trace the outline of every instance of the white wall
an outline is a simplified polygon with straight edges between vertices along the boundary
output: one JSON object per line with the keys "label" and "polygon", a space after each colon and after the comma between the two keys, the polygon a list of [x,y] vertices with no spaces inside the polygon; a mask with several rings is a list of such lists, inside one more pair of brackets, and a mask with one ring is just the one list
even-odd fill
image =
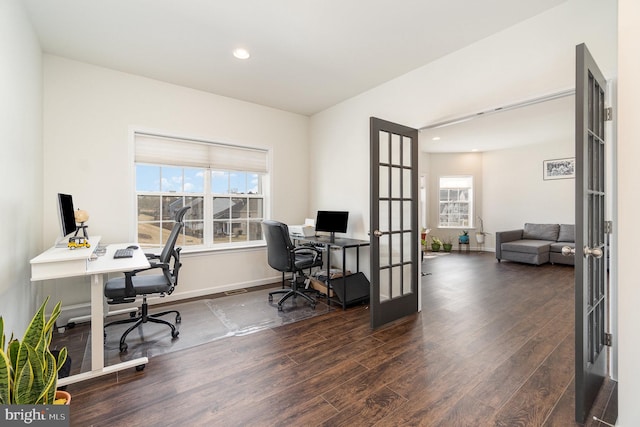
{"label": "white wall", "polygon": [[[44,247],[51,245],[58,233],[56,194],[62,192],[73,194],[75,207],[87,210],[91,216],[88,222],[90,234],[102,236],[107,243],[134,240],[134,199],[131,134],[133,128],[152,129],[179,136],[187,136],[270,149],[272,154],[272,218],[291,223],[301,222],[307,213],[309,184],[306,173],[308,161],[308,118],[303,116],[86,64],[55,56],[44,55]],[[265,248],[189,255],[185,249],[180,284],[172,299],[279,281],[281,276],[267,265]],[[65,280],[56,282],[56,289],[66,305],[89,301],[89,291],[85,280]]]}
{"label": "white wall", "polygon": [[0,258],[0,316],[4,318],[7,340],[12,331],[21,336],[43,297],[37,293],[38,286],[30,283],[30,268],[29,259],[37,255],[41,242],[40,226],[42,219],[42,80],[40,46],[19,0],[2,0],[0,5],[0,145],[2,153],[0,157],[0,179],[3,184],[0,208],[0,223],[2,227],[3,252]]}
{"label": "white wall", "polygon": [[543,160],[575,157],[574,140],[566,141],[554,141],[510,149],[487,152],[483,154],[484,190],[483,206],[485,231],[491,232],[486,241],[486,249],[495,250],[495,232],[522,228],[525,222],[540,223],[573,224],[575,220],[575,179],[543,180]]}
{"label": "white wall", "polygon": [[[457,248],[458,237],[461,233],[462,229],[454,229],[438,228],[439,216],[439,178],[442,176],[471,175],[473,179],[474,190],[473,197],[473,221],[476,222],[475,217],[484,215],[482,210],[483,190],[483,166],[481,153],[464,153],[452,154],[432,153],[429,157],[428,169],[429,183],[429,193],[431,197],[428,204],[429,218],[428,226],[431,230],[429,239],[434,236],[444,241],[449,237],[455,248]],[[477,249],[477,244],[474,233],[478,228],[465,227],[469,232],[471,249]]]}
{"label": "white wall", "polygon": [[638,214],[640,210],[640,175],[638,167],[640,156],[640,130],[638,126],[640,90],[640,56],[636,54],[640,49],[640,3],[635,0],[619,0],[619,41],[618,122],[618,214],[619,224],[617,232],[618,238],[618,265],[619,279],[618,283],[619,367],[619,415],[617,425],[628,427],[640,425],[640,406],[637,401],[640,394],[640,313],[639,307],[640,297],[636,252],[638,243]]}
{"label": "white wall", "polygon": [[[315,115],[311,119],[311,189],[310,212],[322,207],[347,209],[358,220],[349,227],[353,237],[368,238],[369,224],[369,117],[373,116],[418,128],[429,123],[570,88],[574,87],[575,46],[585,41],[607,77],[616,77],[616,1],[588,0],[570,0],[555,8],[422,67]],[[485,229],[490,231],[495,225],[485,223]]]}

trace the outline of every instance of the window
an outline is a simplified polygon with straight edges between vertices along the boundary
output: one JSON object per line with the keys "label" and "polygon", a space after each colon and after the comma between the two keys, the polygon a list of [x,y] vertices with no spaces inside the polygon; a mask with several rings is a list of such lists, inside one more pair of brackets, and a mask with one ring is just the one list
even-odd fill
{"label": "window", "polygon": [[263,240],[261,223],[265,216],[267,193],[267,152],[263,150],[142,134],[135,134],[135,160],[137,215],[137,233],[139,245],[147,247],[163,247],[173,227],[175,212],[184,205],[192,207],[185,216],[183,233],[178,242],[180,246],[198,248],[237,247]]}
{"label": "window", "polygon": [[473,227],[473,176],[451,176],[449,177],[440,177],[439,182],[439,227],[444,228],[462,228]]}

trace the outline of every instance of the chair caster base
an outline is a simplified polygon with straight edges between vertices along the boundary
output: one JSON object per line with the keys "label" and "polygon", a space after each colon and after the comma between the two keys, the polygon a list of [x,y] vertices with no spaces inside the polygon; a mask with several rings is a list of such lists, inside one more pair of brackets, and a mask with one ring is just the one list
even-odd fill
{"label": "chair caster base", "polygon": [[125,345],[120,345],[119,349],[120,353],[124,353],[127,352],[128,348],[127,344],[123,344]]}
{"label": "chair caster base", "polygon": [[179,333],[179,331],[175,331],[171,333],[172,338],[174,339],[178,337]]}
{"label": "chair caster base", "polygon": [[136,371],[139,372],[143,371],[146,365],[144,363],[143,365],[139,365],[135,367]]}

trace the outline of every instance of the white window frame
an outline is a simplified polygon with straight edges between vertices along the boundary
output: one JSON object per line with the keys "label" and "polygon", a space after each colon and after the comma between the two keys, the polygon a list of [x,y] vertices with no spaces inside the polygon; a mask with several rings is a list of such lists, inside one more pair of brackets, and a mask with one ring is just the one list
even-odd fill
{"label": "white window frame", "polygon": [[[134,130],[132,134],[132,167],[133,171],[132,192],[134,201],[133,224],[133,234],[137,241],[139,223],[138,216],[138,195],[189,197],[203,197],[203,245],[182,245],[184,252],[215,251],[214,250],[248,248],[267,245],[263,237],[261,240],[250,240],[239,242],[233,242],[215,243],[213,233],[214,226],[213,221],[213,197],[245,198],[258,198],[262,200],[262,216],[260,220],[269,219],[271,193],[270,188],[271,173],[270,151],[265,149],[243,146],[238,144],[218,143],[196,138],[170,136],[162,133]],[[206,168],[197,167],[204,170],[204,184],[203,193],[150,191],[142,191],[138,192],[136,179],[137,165],[141,164],[159,167],[186,168],[195,167],[177,164],[163,163],[158,160],[151,163],[136,160],[136,135],[171,139],[187,143],[210,144],[214,146],[221,146],[225,150],[234,149],[261,152],[266,156],[265,166],[266,172],[251,170],[236,170],[211,167]],[[212,175],[214,171],[255,173],[259,175],[261,181],[260,185],[262,193],[258,195],[243,193],[213,193],[212,184]],[[155,245],[143,245],[150,249],[163,247]],[[240,219],[236,222],[245,221],[247,219]]]}
{"label": "white window frame", "polygon": [[[475,184],[473,175],[446,175],[438,177],[437,208],[437,218],[438,228],[447,229],[468,229],[474,227],[474,212],[475,194],[474,190]],[[449,220],[446,224],[441,221],[442,203],[461,203],[461,201],[451,200],[444,202],[441,199],[441,192],[443,189],[447,190],[464,189],[468,189],[468,200],[466,202],[468,205],[468,224],[458,225],[451,225]],[[464,180],[468,179],[470,182],[470,186],[452,186],[442,187],[442,179],[460,180]]]}

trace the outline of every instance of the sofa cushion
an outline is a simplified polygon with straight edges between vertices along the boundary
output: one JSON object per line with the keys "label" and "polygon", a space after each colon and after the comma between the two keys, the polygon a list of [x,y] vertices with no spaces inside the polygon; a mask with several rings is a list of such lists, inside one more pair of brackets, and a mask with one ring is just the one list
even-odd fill
{"label": "sofa cushion", "polygon": [[562,242],[575,242],[575,225],[571,224],[560,224],[559,234],[557,240],[557,241]]}
{"label": "sofa cushion", "polygon": [[541,254],[549,251],[550,245],[551,242],[544,240],[519,240],[515,241],[502,243],[501,248],[504,251],[508,251],[525,253],[536,254]]}
{"label": "sofa cushion", "polygon": [[550,244],[550,252],[552,252],[561,253],[564,246],[568,246],[572,248],[575,248],[575,243],[573,242],[556,242]]}
{"label": "sofa cushion", "polygon": [[540,240],[544,240],[557,241],[560,229],[560,225],[556,224],[537,224],[525,223],[523,233],[523,239]]}

